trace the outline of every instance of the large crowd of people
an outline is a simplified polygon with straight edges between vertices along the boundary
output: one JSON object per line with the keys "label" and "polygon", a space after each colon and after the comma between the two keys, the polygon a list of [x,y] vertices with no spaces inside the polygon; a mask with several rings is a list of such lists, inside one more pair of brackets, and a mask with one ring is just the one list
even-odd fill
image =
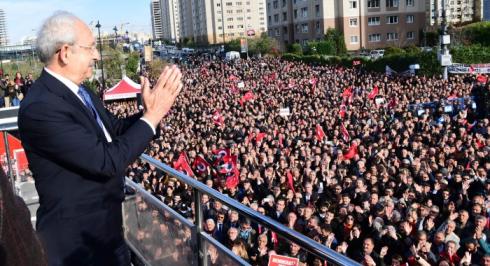
{"label": "large crowd of people", "polygon": [[[158,135],[147,150],[147,154],[192,176],[210,187],[275,220],[365,265],[490,265],[490,107],[490,87],[485,75],[451,75],[447,81],[439,77],[409,76],[391,76],[365,71],[361,66],[349,68],[284,61],[277,58],[265,58],[224,62],[191,56],[181,67],[185,86],[175,105],[160,126]],[[298,258],[303,265],[323,265],[322,261],[309,254],[298,245],[284,240],[273,231],[243,217],[220,202],[203,195],[204,230],[220,242],[252,265],[267,265],[270,254],[277,254]],[[193,222],[195,217],[192,192],[189,187],[146,163],[137,160],[128,168],[127,175],[166,204]],[[169,229],[169,217],[152,211],[148,222],[134,237],[135,241],[145,241],[158,232],[174,242],[170,254],[163,254],[161,241],[152,244],[154,261],[183,265],[188,262],[180,257],[190,253],[190,231],[180,222],[173,223]],[[6,75],[0,81],[0,106],[18,105],[32,83],[32,76],[23,79],[19,72],[11,82]],[[118,116],[124,117],[140,111],[135,100],[107,103],[108,108]],[[210,247],[208,259],[211,265],[225,265],[216,250]],[[151,210],[139,198],[137,211]]]}
{"label": "large crowd of people", "polygon": [[[365,265],[490,265],[490,170],[490,96],[489,83],[484,75],[451,75],[447,81],[437,77],[413,76],[391,76],[366,71],[361,67],[351,68],[290,62],[275,58],[266,58],[225,62],[191,58],[182,66],[185,88],[167,117],[161,124],[159,134],[147,151],[150,156],[183,171],[216,190],[273,219]],[[202,199],[205,231],[253,265],[267,265],[270,253],[298,258],[303,265],[320,265],[324,263],[302,250],[297,244],[284,241],[272,231],[251,221],[204,195]],[[194,209],[190,187],[139,160],[128,169],[127,175],[165,203],[193,222]],[[108,103],[109,109],[120,117],[139,111],[135,101]],[[154,216],[156,225],[164,223],[164,217]]]}

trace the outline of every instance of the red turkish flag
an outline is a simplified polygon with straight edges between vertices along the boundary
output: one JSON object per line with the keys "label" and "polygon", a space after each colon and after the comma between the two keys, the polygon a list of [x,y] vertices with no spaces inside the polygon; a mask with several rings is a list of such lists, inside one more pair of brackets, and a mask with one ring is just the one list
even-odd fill
{"label": "red turkish flag", "polygon": [[255,95],[254,96],[253,92],[249,91],[243,96],[242,97],[239,102],[241,103],[239,104],[243,106],[244,102],[249,101],[253,99],[254,99]]}
{"label": "red turkish flag", "polygon": [[226,187],[229,189],[234,188],[239,184],[240,178],[239,180],[240,175],[237,167],[236,160],[236,156],[233,156],[231,163],[232,171],[227,175],[226,180]]}
{"label": "red turkish flag", "polygon": [[470,65],[469,69],[469,73],[472,74],[473,74],[475,70],[473,66]]}
{"label": "red turkish flag", "polygon": [[228,156],[224,156],[220,161],[217,167],[218,168],[218,172],[222,174],[228,174],[232,172],[233,171],[233,167],[236,166],[236,162],[237,158],[236,156],[226,155]]}
{"label": "red turkish flag", "polygon": [[262,133],[258,133],[256,136],[256,141],[257,143],[262,141],[266,135],[266,133],[260,132]]}
{"label": "red turkish flag", "polygon": [[193,167],[196,171],[199,174],[203,174],[207,173],[207,170],[210,165],[203,157],[199,156],[197,156],[193,163]]}
{"label": "red turkish flag", "polygon": [[318,141],[322,141],[325,136],[325,132],[324,132],[322,127],[318,124],[316,126],[316,137]]}
{"label": "red turkish flag", "polygon": [[174,169],[175,169],[189,176],[193,177],[194,175],[194,174],[188,162],[187,156],[185,152],[183,152],[185,151],[181,152],[178,158],[174,163]]}
{"label": "red turkish flag", "polygon": [[217,110],[213,113],[212,117],[214,124],[219,126],[221,126],[219,127],[224,126],[224,119],[222,115],[221,115],[219,110]]}
{"label": "red turkish flag", "polygon": [[345,160],[349,160],[355,157],[355,154],[356,156],[358,152],[357,148],[357,144],[355,143],[353,144],[352,144],[348,151],[343,155],[343,159]]}
{"label": "red turkish flag", "polygon": [[374,86],[372,90],[368,95],[368,97],[371,101],[372,100],[377,96],[379,92],[379,88],[376,86]]}
{"label": "red turkish flag", "polygon": [[342,97],[351,97],[353,95],[353,91],[352,87],[349,87],[345,89],[342,94]]}
{"label": "red turkish flag", "polygon": [[343,138],[345,142],[349,142],[350,140],[350,136],[348,131],[342,122],[341,126],[341,130],[343,137]]}
{"label": "red turkish flag", "polygon": [[212,153],[218,160],[224,157],[224,156],[228,156],[231,155],[230,149],[224,148],[220,148],[222,149],[217,149],[212,151]]}
{"label": "red turkish flag", "polygon": [[487,81],[487,77],[486,77],[483,75],[478,75],[477,80],[479,83],[486,83]]}

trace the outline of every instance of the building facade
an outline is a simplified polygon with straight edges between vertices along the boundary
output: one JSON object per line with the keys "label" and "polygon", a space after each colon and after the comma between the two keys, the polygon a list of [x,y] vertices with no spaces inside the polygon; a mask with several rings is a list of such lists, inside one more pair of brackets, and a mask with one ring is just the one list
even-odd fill
{"label": "building facade", "polygon": [[193,40],[194,42],[204,44],[216,44],[226,42],[238,38],[246,36],[260,36],[261,33],[267,31],[266,13],[265,0],[160,0],[162,13],[162,30],[164,39],[178,42],[187,39]]}
{"label": "building facade", "polygon": [[163,28],[162,13],[161,0],[152,0],[150,4],[151,17],[152,27],[152,33],[153,39],[162,39],[163,37]]}
{"label": "building facade", "polygon": [[0,46],[4,46],[8,45],[8,39],[7,30],[6,17],[5,13],[3,9],[0,9]]}
{"label": "building facade", "polygon": [[483,7],[483,2],[488,0],[427,0],[426,4],[427,22],[429,27],[437,26],[441,25],[443,13],[442,15],[443,5],[444,5],[446,9],[446,15],[447,23],[456,25],[469,23],[482,20],[482,13],[486,11]]}
{"label": "building facade", "polygon": [[482,3],[482,20],[485,21],[490,21],[490,0],[483,0]]}
{"label": "building facade", "polygon": [[162,14],[162,21],[163,25],[162,28],[163,35],[163,39],[168,40],[173,43],[181,42],[181,16],[180,7],[181,5],[179,0],[161,0]]}
{"label": "building facade", "polygon": [[299,43],[303,45],[312,40],[321,40],[329,28],[337,29],[344,34],[347,50],[370,49],[389,46],[405,46],[419,43],[419,33],[425,25],[425,2],[421,0],[351,0],[347,1],[337,0],[267,0],[268,22],[268,34],[278,40],[283,50],[290,43]]}

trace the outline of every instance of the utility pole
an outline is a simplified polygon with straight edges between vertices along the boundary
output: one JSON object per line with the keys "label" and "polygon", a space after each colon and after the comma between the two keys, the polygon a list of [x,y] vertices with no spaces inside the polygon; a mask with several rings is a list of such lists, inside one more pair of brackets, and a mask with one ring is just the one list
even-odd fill
{"label": "utility pole", "polygon": [[442,15],[440,39],[440,43],[441,47],[439,57],[441,65],[443,68],[443,76],[444,80],[448,80],[448,66],[452,65],[451,58],[451,56],[449,52],[448,46],[450,43],[450,35],[448,34],[447,27],[446,4],[446,0],[442,0]]}

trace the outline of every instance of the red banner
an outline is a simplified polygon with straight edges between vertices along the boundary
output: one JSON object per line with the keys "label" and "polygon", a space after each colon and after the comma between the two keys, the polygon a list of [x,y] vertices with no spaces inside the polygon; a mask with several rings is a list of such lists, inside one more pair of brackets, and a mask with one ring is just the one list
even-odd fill
{"label": "red banner", "polygon": [[270,255],[269,259],[268,266],[295,266],[299,265],[299,259],[285,256],[275,255]]}

